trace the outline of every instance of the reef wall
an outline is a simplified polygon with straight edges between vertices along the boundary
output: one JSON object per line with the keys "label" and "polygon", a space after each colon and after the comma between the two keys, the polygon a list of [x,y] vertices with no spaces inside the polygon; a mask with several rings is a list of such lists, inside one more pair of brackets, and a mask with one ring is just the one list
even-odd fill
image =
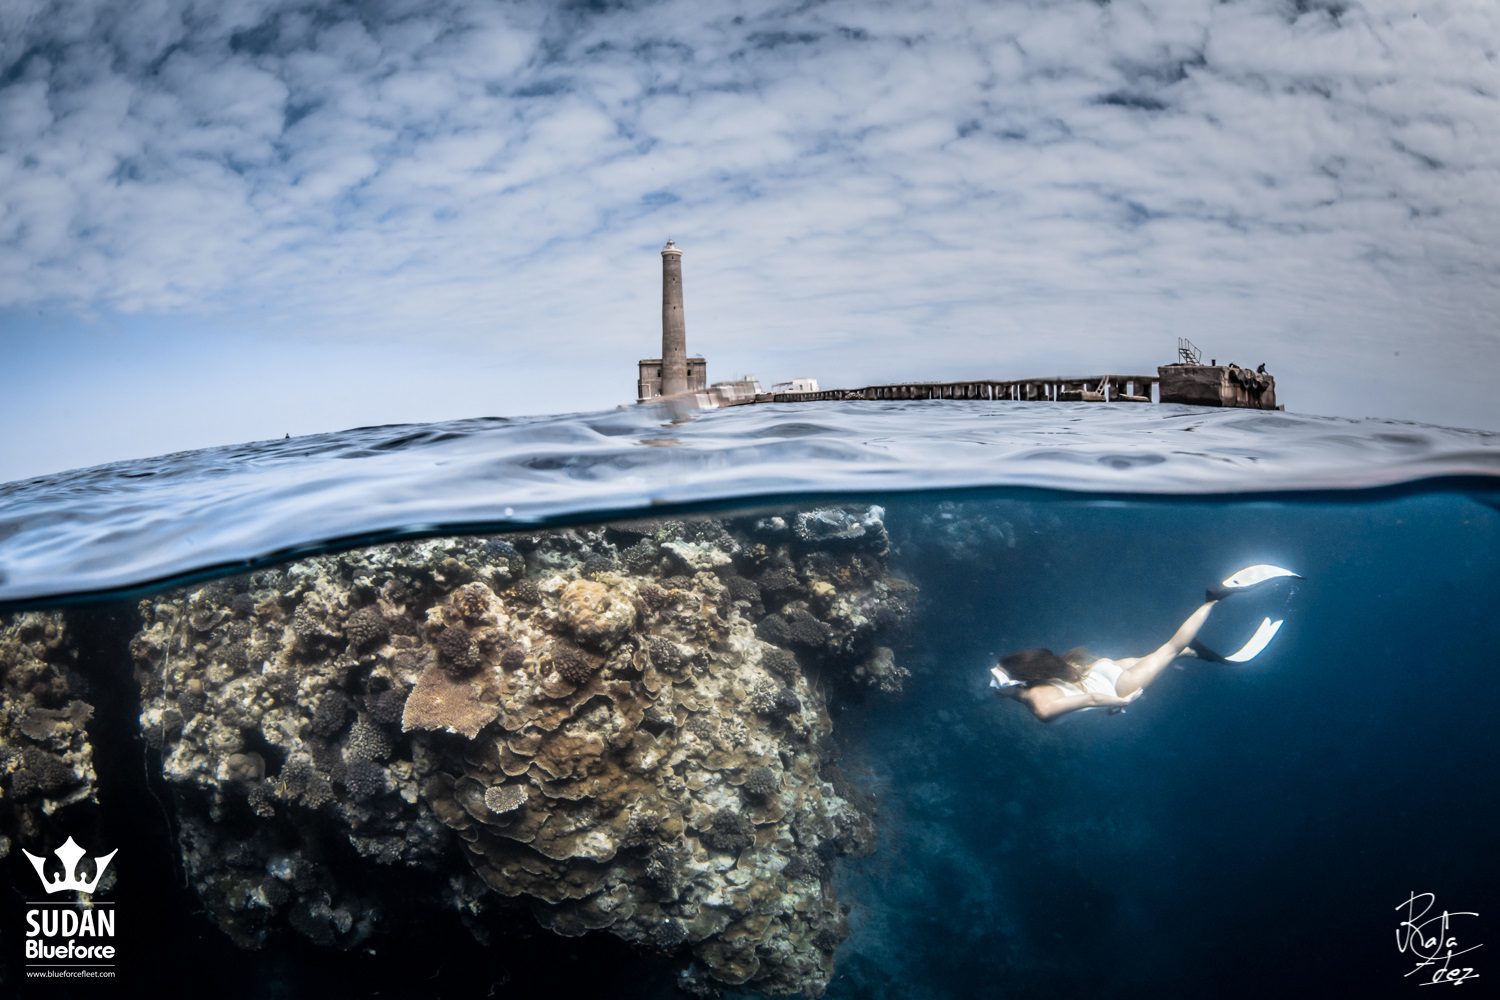
{"label": "reef wall", "polygon": [[[287,931],[344,950],[379,941],[411,901],[393,898],[379,872],[398,870],[429,888],[422,905],[455,911],[482,940],[497,912],[523,906],[557,935],[612,934],[679,967],[679,985],[695,993],[737,984],[770,994],[821,994],[847,923],[831,884],[832,859],[871,850],[872,825],[837,768],[827,691],[899,692],[904,675],[890,646],[908,612],[909,586],[887,572],[888,540],[880,507],[826,508],[748,519],[643,522],[488,539],[454,537],[313,558],[145,601],[130,652],[140,693],[140,736],[159,753],[185,872],[212,921],[241,948],[259,948]],[[71,680],[66,614],[20,616],[0,630],[5,748],[0,806],[6,837],[27,841],[41,830],[33,814],[91,798],[87,703]]]}
{"label": "reef wall", "polygon": [[36,842],[59,816],[81,817],[98,804],[93,746],[87,729],[93,713],[87,681],[78,671],[78,644],[60,615],[30,612],[18,615],[0,627],[0,807],[0,857],[8,857],[16,845]]}

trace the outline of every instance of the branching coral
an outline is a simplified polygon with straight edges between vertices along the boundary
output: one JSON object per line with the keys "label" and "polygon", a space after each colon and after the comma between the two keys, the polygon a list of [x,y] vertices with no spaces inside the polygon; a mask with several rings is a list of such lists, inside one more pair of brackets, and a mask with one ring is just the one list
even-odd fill
{"label": "branching coral", "polygon": [[667,638],[658,636],[650,639],[648,643],[649,654],[653,665],[659,670],[670,673],[675,672],[682,667],[684,660],[681,649],[674,642]]}
{"label": "branching coral", "polygon": [[565,641],[558,641],[553,644],[548,653],[548,661],[551,668],[557,671],[562,678],[572,685],[584,685],[593,675],[598,665],[581,649]]}
{"label": "branching coral", "polygon": [[706,828],[701,830],[699,836],[701,841],[713,850],[736,854],[754,844],[754,827],[748,819],[737,811],[726,808],[715,812]]}
{"label": "branching coral", "polygon": [[383,793],[387,790],[386,772],[382,767],[368,760],[356,760],[350,762],[344,770],[343,783],[353,797],[358,800],[368,799]]}
{"label": "branching coral", "polygon": [[352,711],[350,700],[342,691],[333,690],[325,692],[317,700],[308,728],[314,735],[327,739],[332,738],[342,731],[347,722]]}
{"label": "branching coral", "polygon": [[389,627],[383,615],[375,607],[363,607],[351,614],[344,624],[344,634],[355,649],[364,649],[383,641],[389,636]]}
{"label": "branching coral", "polygon": [[758,633],[764,640],[777,645],[810,651],[820,650],[827,645],[832,637],[831,630],[804,607],[790,606],[779,613],[768,616],[759,623]]}
{"label": "branching coral", "polygon": [[393,747],[390,737],[380,728],[365,720],[359,720],[351,727],[344,744],[346,756],[351,760],[377,761],[386,759],[391,754]]}
{"label": "branching coral", "polygon": [[780,789],[780,780],[775,770],[767,766],[762,765],[752,768],[747,774],[742,789],[751,799],[764,800],[775,794]]}
{"label": "branching coral", "polygon": [[480,665],[480,654],[469,631],[464,625],[456,624],[444,627],[438,635],[435,643],[440,657],[439,662],[453,676],[462,676],[471,672]]}

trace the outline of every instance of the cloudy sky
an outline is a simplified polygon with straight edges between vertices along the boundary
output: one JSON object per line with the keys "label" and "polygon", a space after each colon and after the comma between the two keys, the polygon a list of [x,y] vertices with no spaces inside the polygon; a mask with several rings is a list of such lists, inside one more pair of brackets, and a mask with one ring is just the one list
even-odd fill
{"label": "cloudy sky", "polygon": [[291,3],[278,0],[7,0],[0,4],[0,352],[0,480],[184,448],[376,423],[609,407],[633,399],[635,360],[659,350],[660,245],[669,235],[683,247],[689,351],[708,356],[711,378],[817,376],[824,384],[1154,370],[1186,335],[1217,359],[1269,365],[1291,410],[1500,428],[1500,5],[1491,0],[1063,0],[1052,2],[445,2]]}

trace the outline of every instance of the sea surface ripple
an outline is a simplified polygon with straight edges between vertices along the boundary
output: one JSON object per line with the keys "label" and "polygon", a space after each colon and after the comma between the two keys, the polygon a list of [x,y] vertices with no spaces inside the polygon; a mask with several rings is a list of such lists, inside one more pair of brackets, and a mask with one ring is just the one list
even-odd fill
{"label": "sea surface ripple", "polygon": [[1167,405],[920,401],[756,405],[685,415],[655,405],[550,417],[472,419],[435,424],[385,426],[201,450],[114,464],[0,485],[0,609],[122,594],[313,552],[394,538],[574,523],[747,501],[937,489],[1001,488],[1128,496],[1212,497],[1391,489],[1440,480],[1488,490],[1500,487],[1500,434],[1396,422]]}

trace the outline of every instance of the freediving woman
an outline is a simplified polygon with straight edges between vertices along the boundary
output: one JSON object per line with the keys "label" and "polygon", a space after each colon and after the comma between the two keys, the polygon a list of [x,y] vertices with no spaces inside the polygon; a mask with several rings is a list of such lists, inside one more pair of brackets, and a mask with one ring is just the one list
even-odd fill
{"label": "freediving woman", "polygon": [[1005,656],[991,671],[990,688],[1027,706],[1038,719],[1049,722],[1078,711],[1100,708],[1121,711],[1140,697],[1168,665],[1184,655],[1217,662],[1247,662],[1263,651],[1284,622],[1265,618],[1249,641],[1237,651],[1224,657],[1216,654],[1196,638],[1216,605],[1229,596],[1279,578],[1301,578],[1298,574],[1277,566],[1260,564],[1242,569],[1206,592],[1204,603],[1190,615],[1164,644],[1144,656],[1121,658],[1099,657],[1077,648],[1060,656],[1045,648],[1028,649]]}

